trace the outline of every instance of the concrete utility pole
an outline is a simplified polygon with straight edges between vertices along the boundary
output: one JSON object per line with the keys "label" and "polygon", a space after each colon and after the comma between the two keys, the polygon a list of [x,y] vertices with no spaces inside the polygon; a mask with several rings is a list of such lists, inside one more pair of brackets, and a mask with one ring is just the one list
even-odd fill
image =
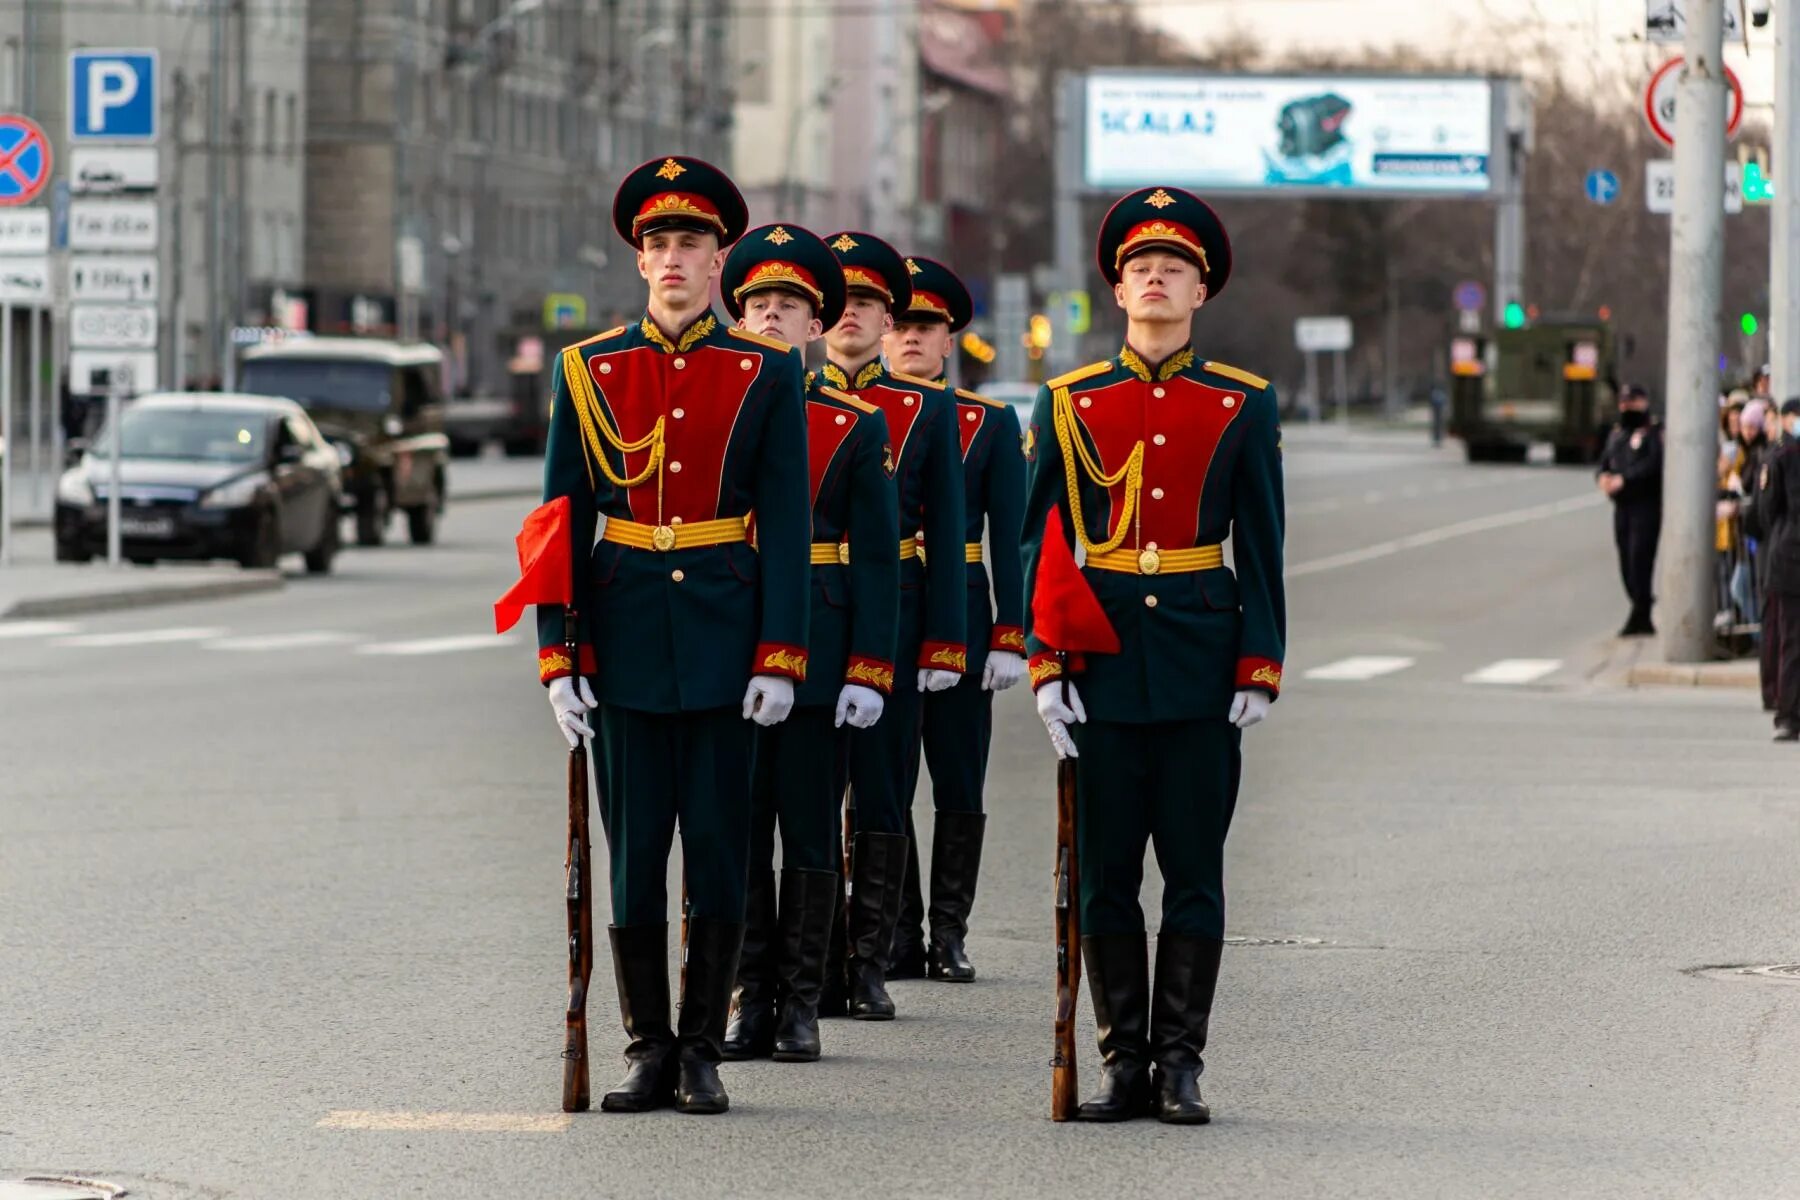
{"label": "concrete utility pole", "polygon": [[1785,0],[1775,8],[1775,93],[1773,147],[1771,163],[1774,197],[1771,216],[1770,353],[1772,395],[1779,401],[1800,394],[1800,6],[1793,0]]}
{"label": "concrete utility pole", "polygon": [[1714,511],[1718,451],[1717,416],[1719,325],[1723,238],[1723,169],[1726,90],[1722,67],[1723,0],[1688,0],[1684,60],[1677,91],[1675,159],[1676,187],[1671,226],[1667,420],[1658,618],[1666,658],[1672,662],[1699,662],[1710,658],[1714,643],[1712,620],[1716,606],[1713,563]]}

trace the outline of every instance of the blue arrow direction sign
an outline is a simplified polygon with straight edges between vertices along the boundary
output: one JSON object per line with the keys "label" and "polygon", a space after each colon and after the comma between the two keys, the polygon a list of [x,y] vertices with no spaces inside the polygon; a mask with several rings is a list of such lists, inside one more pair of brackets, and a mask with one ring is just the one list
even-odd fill
{"label": "blue arrow direction sign", "polygon": [[34,121],[21,114],[0,114],[0,206],[16,206],[25,204],[36,198],[50,180],[52,164],[51,148],[43,129]]}
{"label": "blue arrow direction sign", "polygon": [[1586,175],[1584,189],[1588,200],[1600,205],[1609,205],[1617,195],[1620,189],[1618,177],[1607,169],[1593,169]]}

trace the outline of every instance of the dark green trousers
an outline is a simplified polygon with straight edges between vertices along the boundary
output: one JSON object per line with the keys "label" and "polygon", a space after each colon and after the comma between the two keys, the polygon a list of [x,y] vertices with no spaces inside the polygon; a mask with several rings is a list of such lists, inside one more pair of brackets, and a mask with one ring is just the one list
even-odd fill
{"label": "dark green trousers", "polygon": [[687,891],[693,915],[735,924],[744,922],[750,833],[753,727],[735,708],[668,714],[644,712],[601,703],[596,729],[602,792],[599,809],[609,848],[613,925],[629,926],[667,922],[666,880],[669,855],[678,826],[682,842]]}
{"label": "dark green trousers", "polygon": [[781,838],[783,868],[835,872],[842,870],[841,813],[849,730],[834,727],[835,707],[809,707],[795,709],[783,723],[756,731],[751,854],[751,863],[760,868],[772,863],[774,836],[778,826]]}
{"label": "dark green trousers", "polygon": [[981,688],[981,675],[977,672],[965,676],[955,687],[943,692],[923,696],[922,740],[925,764],[931,778],[933,803],[936,811],[983,812],[983,792],[991,739],[993,694]]}
{"label": "dark green trousers", "polygon": [[917,688],[917,664],[923,637],[924,588],[902,588],[901,592],[894,688],[886,699],[883,715],[871,729],[853,731],[850,743],[849,781],[854,795],[856,833],[904,834],[919,771],[922,712],[921,695]]}
{"label": "dark green trousers", "polygon": [[1241,766],[1241,732],[1224,719],[1135,724],[1091,720],[1071,727],[1077,747],[1078,831],[1081,933],[1085,936],[1144,932],[1146,925],[1139,899],[1146,846],[1153,845],[1164,883],[1161,930],[1217,940],[1224,936],[1223,845],[1236,802]]}

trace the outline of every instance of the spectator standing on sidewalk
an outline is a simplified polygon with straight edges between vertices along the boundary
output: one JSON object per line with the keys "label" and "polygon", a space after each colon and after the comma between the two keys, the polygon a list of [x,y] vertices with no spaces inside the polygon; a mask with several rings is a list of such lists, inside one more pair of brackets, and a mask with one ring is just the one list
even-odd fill
{"label": "spectator standing on sidewalk", "polygon": [[1774,713],[1778,709],[1782,632],[1782,594],[1775,589],[1772,576],[1773,544],[1781,532],[1771,514],[1771,490],[1773,461],[1783,448],[1795,443],[1800,424],[1800,398],[1790,398],[1781,405],[1779,415],[1772,415],[1767,423],[1768,440],[1749,480],[1751,495],[1746,507],[1745,522],[1758,541],[1757,575],[1761,604],[1761,633],[1759,651],[1759,677],[1764,712]]}
{"label": "spectator standing on sidewalk", "polygon": [[1764,505],[1761,514],[1769,529],[1769,586],[1775,597],[1774,611],[1779,615],[1775,635],[1778,645],[1777,688],[1774,737],[1778,741],[1800,741],[1800,518],[1800,465],[1800,441],[1793,434],[1800,421],[1800,400],[1791,399],[1782,404],[1784,423],[1789,435],[1767,463],[1766,478],[1759,480]]}
{"label": "spectator standing on sidewalk", "polygon": [[1628,385],[1620,391],[1618,422],[1609,434],[1599,462],[1597,478],[1599,489],[1613,501],[1615,539],[1623,583],[1631,605],[1630,614],[1619,636],[1644,636],[1656,633],[1651,618],[1655,552],[1660,531],[1664,437],[1661,425],[1651,417],[1649,393],[1639,385]]}

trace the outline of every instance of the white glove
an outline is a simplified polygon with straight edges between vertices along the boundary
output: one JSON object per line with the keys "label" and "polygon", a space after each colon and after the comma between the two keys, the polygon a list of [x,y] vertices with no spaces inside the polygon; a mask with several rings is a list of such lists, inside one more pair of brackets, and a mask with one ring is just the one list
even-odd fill
{"label": "white glove", "polygon": [[1067,697],[1066,704],[1064,698],[1065,684],[1060,680],[1051,680],[1036,691],[1036,707],[1059,759],[1075,758],[1079,756],[1068,729],[1068,724],[1085,722],[1087,714],[1074,684],[1066,684]]}
{"label": "white glove", "polygon": [[1271,703],[1269,696],[1260,690],[1247,690],[1235,693],[1228,718],[1238,729],[1244,730],[1262,722],[1269,714]]}
{"label": "white glove", "polygon": [[595,736],[584,716],[595,707],[597,702],[587,679],[564,676],[552,680],[548,687],[548,698],[555,714],[559,729],[573,750],[579,746],[581,738]]}
{"label": "white glove", "polygon": [[743,703],[743,716],[765,727],[777,725],[790,714],[794,703],[794,685],[792,680],[779,676],[758,675],[751,679]]}
{"label": "white glove", "polygon": [[942,692],[955,686],[963,676],[956,672],[932,669],[921,669],[918,674],[918,691],[923,692]]}
{"label": "white glove", "polygon": [[990,650],[985,662],[982,683],[983,689],[992,692],[1003,692],[1015,685],[1023,678],[1025,671],[1025,661],[1022,655],[1012,651]]}
{"label": "white glove", "polygon": [[847,724],[856,729],[867,729],[876,723],[884,711],[885,701],[881,693],[865,686],[854,684],[845,684],[836,703],[835,726],[840,728]]}

